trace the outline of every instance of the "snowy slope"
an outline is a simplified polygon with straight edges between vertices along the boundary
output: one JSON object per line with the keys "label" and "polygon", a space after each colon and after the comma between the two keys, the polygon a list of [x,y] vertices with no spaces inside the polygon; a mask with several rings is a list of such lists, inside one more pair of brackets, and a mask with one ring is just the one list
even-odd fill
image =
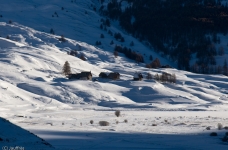
{"label": "snowy slope", "polygon": [[[215,132],[217,123],[227,124],[227,119],[224,115],[228,109],[228,100],[227,91],[228,77],[221,75],[204,75],[181,71],[174,69],[157,69],[149,70],[122,57],[115,58],[111,52],[106,52],[99,48],[80,42],[70,39],[65,44],[58,41],[58,36],[47,34],[19,24],[18,23],[8,24],[0,22],[1,30],[9,33],[14,32],[11,39],[0,38],[1,47],[0,52],[0,67],[2,68],[0,72],[0,116],[8,119],[12,122],[40,136],[58,148],[77,148],[90,148],[95,146],[93,144],[88,146],[86,140],[84,145],[78,144],[68,139],[77,139],[92,138],[102,136],[101,140],[96,140],[94,144],[99,144],[98,149],[108,146],[100,143],[121,137],[123,141],[130,136],[125,134],[137,132],[144,133],[150,133],[149,137],[143,134],[141,139],[141,143],[147,142],[147,138],[155,139],[158,137],[153,134],[158,134],[165,138],[167,134],[184,134],[187,140],[192,137],[191,133],[198,133],[195,139],[206,137],[211,140],[208,136],[209,132],[203,133],[206,127],[210,126]],[[176,74],[177,80],[177,84],[160,83],[153,80],[132,81],[134,75],[136,71],[141,72],[144,76],[149,72],[153,74],[165,72]],[[70,81],[61,74],[61,70],[65,61],[69,61],[72,68],[72,72],[92,71],[93,77],[98,79],[98,82],[80,80]],[[113,81],[98,78],[99,73],[117,71],[121,74],[121,80]],[[78,53],[83,53],[88,59],[88,61],[83,61],[76,57],[68,55],[67,51],[74,49],[77,45],[81,45],[81,49]],[[98,126],[98,122],[103,120],[109,121],[112,125],[104,128]],[[114,115],[112,110],[121,109],[123,114],[118,120]],[[146,147],[153,148],[167,148],[171,144],[164,140],[166,147],[150,145]],[[121,148],[131,148],[124,142],[119,143]],[[179,110],[197,110],[197,112],[189,112],[184,114]],[[152,128],[153,123],[159,124],[159,130]],[[117,134],[108,134],[107,139],[105,134],[100,134],[100,132],[108,133],[111,131]],[[95,121],[94,126],[89,124],[90,119]],[[189,147],[187,143],[178,148],[184,148]],[[124,125],[124,119],[128,119],[129,124]],[[163,112],[154,113],[152,110],[162,110]],[[165,112],[168,110],[175,110],[175,113]],[[80,131],[82,134],[75,134],[75,131]],[[206,148],[204,142],[201,148]],[[160,118],[159,116],[164,116],[164,120]],[[163,121],[169,119],[170,123]],[[209,146],[218,146],[218,144],[214,144]],[[223,131],[218,136],[222,137]],[[178,142],[179,135],[175,138]],[[142,149],[142,144],[137,144]],[[198,112],[201,110],[209,112]],[[117,120],[121,125],[116,124]],[[65,137],[61,132],[66,133]],[[220,112],[211,112],[211,110]],[[182,118],[186,118],[184,122]],[[131,141],[135,141],[134,137]],[[200,141],[195,140],[196,143]]]}
{"label": "snowy slope", "polygon": [[[138,64],[123,57],[114,58],[112,48],[109,44],[98,47],[92,46],[103,31],[99,29],[100,22],[95,22],[101,17],[90,9],[91,4],[98,6],[97,1],[87,0],[72,3],[58,0],[52,1],[18,0],[20,1],[11,1],[11,8],[6,1],[1,1],[2,9],[0,13],[3,17],[0,23],[0,71],[0,116],[36,134],[50,143],[56,148],[63,149],[89,149],[93,148],[102,149],[106,148],[139,149],[145,148],[200,149],[224,149],[228,146],[220,141],[225,131],[217,131],[217,124],[221,123],[226,127],[228,123],[226,115],[228,108],[228,77],[221,75],[202,75],[174,69],[146,69],[144,64]],[[135,72],[141,72],[145,77],[147,73],[155,74],[164,72],[175,73],[177,78],[177,84],[161,83],[152,80],[132,81]],[[69,61],[73,73],[84,71],[92,71],[93,78],[97,78],[97,82],[78,80],[70,81],[61,74],[62,67],[65,61]],[[111,72],[118,71],[121,75],[120,80],[112,81],[98,77],[100,72]],[[67,54],[70,50],[78,49],[78,45],[82,46],[78,53],[87,56],[88,62]],[[140,49],[149,55],[151,51],[135,40],[135,48]],[[209,131],[204,131],[207,126],[211,127],[212,131],[218,132],[219,136],[213,139],[209,137]],[[111,122],[109,127],[99,127],[98,122],[104,120]],[[113,111],[117,109],[121,110],[122,114],[120,118],[115,117]],[[67,42],[63,43],[58,40],[61,34],[65,35]],[[58,35],[47,34],[52,27]],[[57,10],[59,17],[51,17]],[[94,125],[89,124],[89,120],[94,120]],[[13,22],[12,24],[7,23],[10,17]],[[103,39],[109,43],[110,38]],[[178,143],[184,139],[188,142]],[[111,27],[119,32],[119,28]],[[85,10],[90,14],[85,16]],[[8,34],[11,39],[5,39]],[[129,123],[123,123],[126,118]],[[4,131],[5,128],[1,128],[0,133]],[[158,124],[157,128],[151,125]],[[64,6],[64,12],[60,8]],[[168,62],[164,58],[162,62]],[[172,136],[173,142],[169,141]],[[77,15],[81,13],[84,17]],[[129,38],[129,43],[133,39]]]}
{"label": "snowy slope", "polygon": [[0,118],[0,123],[1,129],[5,129],[0,131],[0,147],[3,149],[32,149],[37,150],[46,149],[44,150],[54,149],[53,146],[46,142],[45,140],[41,139],[32,133],[25,130],[15,125],[14,125],[7,120]]}
{"label": "snowy slope", "polygon": [[[98,47],[100,47],[106,51],[113,52],[115,44],[125,46],[132,49],[134,51],[139,52],[143,55],[146,62],[150,62],[149,60],[149,56],[152,55],[154,59],[158,57],[163,64],[168,64],[175,67],[175,63],[171,62],[166,59],[162,57],[134,38],[121,29],[117,22],[111,21],[111,26],[107,27],[107,31],[100,29],[101,19],[107,19],[99,15],[98,11],[101,5],[98,0],[87,0],[81,1],[71,0],[67,1],[57,0],[48,0],[50,1],[42,0],[26,0],[10,1],[10,3],[6,1],[2,0],[1,3],[2,8],[0,11],[0,15],[4,16],[0,20],[0,21],[9,22],[9,20],[31,27],[39,31],[49,33],[52,28],[56,35],[63,35],[69,38],[85,42],[91,45],[95,45],[95,41],[101,41],[102,45]],[[114,39],[115,38],[107,33],[108,29],[114,33],[121,33],[125,39],[124,43],[119,42]],[[11,33],[0,31],[0,36],[5,37],[8,35],[15,33]],[[130,44],[132,40],[135,46],[131,47]],[[102,33],[105,38],[103,39],[99,37]],[[112,40],[114,41],[114,45],[109,45]],[[96,11],[93,9],[96,8]]]}
{"label": "snowy slope", "polygon": [[[75,106],[70,104],[84,104],[97,105],[107,107],[113,107],[146,108],[156,110],[211,110],[226,109],[228,101],[227,94],[227,77],[220,75],[199,75],[173,69],[159,69],[149,70],[137,64],[129,62],[125,59],[121,57],[116,58],[109,52],[105,52],[98,48],[79,42],[70,39],[65,43],[61,43],[56,36],[37,31],[21,25],[1,23],[1,28],[5,31],[14,32],[14,38],[9,39],[0,38],[1,50],[0,66],[5,69],[0,71],[1,86],[3,93],[3,103],[8,103],[5,97],[10,96],[20,103],[29,103],[39,110],[34,103],[34,99],[37,104],[48,105],[65,108],[70,108]],[[68,81],[60,72],[65,61],[69,61],[72,68],[72,72],[92,71],[93,77],[97,78],[100,72],[105,71],[118,71],[121,75],[121,80],[117,81],[111,81],[104,79],[99,79],[99,82],[83,81]],[[177,77],[177,84],[159,83],[153,80],[145,80],[141,82],[132,81],[133,76],[136,71],[142,72],[145,77],[148,72],[154,74],[164,72],[175,73]],[[83,53],[88,59],[88,61],[83,61],[76,57],[65,54],[71,49],[74,49],[79,43],[83,49],[78,53]]]}

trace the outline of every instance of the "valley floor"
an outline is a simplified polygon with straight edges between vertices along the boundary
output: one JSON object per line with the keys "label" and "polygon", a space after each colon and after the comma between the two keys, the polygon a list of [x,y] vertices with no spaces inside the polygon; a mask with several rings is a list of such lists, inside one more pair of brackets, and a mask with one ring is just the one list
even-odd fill
{"label": "valley floor", "polygon": [[[10,121],[39,136],[48,142],[57,149],[222,149],[228,149],[228,142],[222,142],[221,138],[222,138],[228,130],[218,130],[217,126],[219,122],[224,126],[228,126],[228,118],[225,111],[144,111],[135,110],[127,111],[121,110],[121,117],[116,117],[114,113],[116,111],[106,110],[101,111],[82,108],[84,109],[72,110],[46,110],[27,113],[26,116],[14,115],[14,113],[5,115]],[[98,121],[107,121],[111,124],[108,126],[100,126]],[[211,132],[217,132],[219,136],[213,137],[209,136]],[[90,120],[94,120],[94,124],[90,124]],[[206,130],[206,127],[210,127],[212,130]]]}

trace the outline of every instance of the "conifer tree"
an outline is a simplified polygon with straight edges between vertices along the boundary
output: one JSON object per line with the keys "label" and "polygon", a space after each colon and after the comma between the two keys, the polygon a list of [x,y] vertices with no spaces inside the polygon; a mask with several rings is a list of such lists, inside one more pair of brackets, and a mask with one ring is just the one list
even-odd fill
{"label": "conifer tree", "polygon": [[70,65],[68,61],[67,60],[63,66],[62,70],[62,74],[64,74],[65,76],[69,76],[67,75],[71,74],[71,69]]}

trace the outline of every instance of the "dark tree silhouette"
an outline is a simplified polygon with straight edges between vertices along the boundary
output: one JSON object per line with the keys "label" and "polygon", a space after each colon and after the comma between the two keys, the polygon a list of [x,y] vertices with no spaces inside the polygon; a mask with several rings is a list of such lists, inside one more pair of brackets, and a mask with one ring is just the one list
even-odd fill
{"label": "dark tree silhouette", "polygon": [[71,69],[70,65],[68,61],[67,60],[63,66],[62,70],[62,74],[66,76],[67,77],[70,73],[71,75]]}

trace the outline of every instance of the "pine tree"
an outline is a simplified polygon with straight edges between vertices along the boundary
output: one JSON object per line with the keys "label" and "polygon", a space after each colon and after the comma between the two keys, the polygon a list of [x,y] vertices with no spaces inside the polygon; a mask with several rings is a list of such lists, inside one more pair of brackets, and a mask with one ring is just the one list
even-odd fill
{"label": "pine tree", "polygon": [[63,74],[67,77],[70,73],[71,75],[71,69],[70,65],[68,61],[67,60],[63,66],[62,70],[62,74]]}

